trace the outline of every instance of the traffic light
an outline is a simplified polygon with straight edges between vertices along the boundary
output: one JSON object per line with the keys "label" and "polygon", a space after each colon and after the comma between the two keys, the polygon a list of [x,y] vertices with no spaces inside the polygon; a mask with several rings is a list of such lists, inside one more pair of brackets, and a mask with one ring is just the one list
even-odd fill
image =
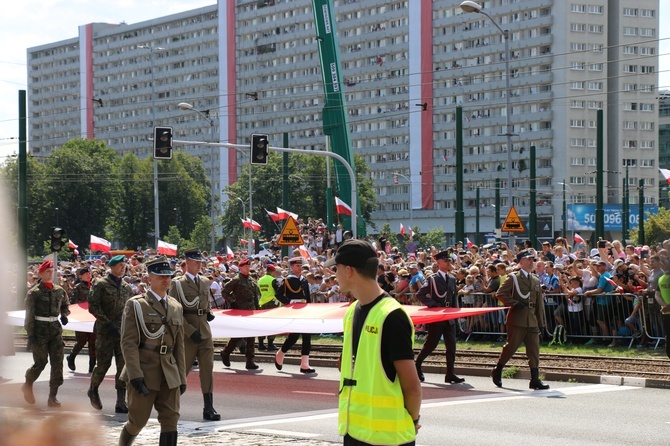
{"label": "traffic light", "polygon": [[51,248],[52,252],[60,252],[65,245],[67,244],[66,233],[64,229],[57,227],[51,227]]}
{"label": "traffic light", "polygon": [[154,159],[172,159],[172,147],[173,131],[172,127],[154,127]]}
{"label": "traffic light", "polygon": [[267,135],[257,134],[252,134],[251,139],[251,165],[267,165],[268,151],[268,139]]}

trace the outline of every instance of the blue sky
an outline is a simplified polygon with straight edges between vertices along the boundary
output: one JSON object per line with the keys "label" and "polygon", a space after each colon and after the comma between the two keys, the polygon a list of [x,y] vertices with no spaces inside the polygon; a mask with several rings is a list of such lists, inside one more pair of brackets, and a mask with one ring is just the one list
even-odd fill
{"label": "blue sky", "polygon": [[[95,22],[118,23],[124,21],[130,24],[200,7],[214,4],[216,0],[121,0],[109,1],[75,0],[23,0],[11,3],[11,8],[6,2],[3,8],[3,25],[0,29],[0,41],[4,43],[0,52],[0,161],[6,156],[16,153],[18,149],[18,91],[27,88],[26,49],[32,47],[77,36],[79,25]],[[670,26],[659,26],[660,47],[659,88],[670,90]],[[660,23],[670,23],[670,0],[661,0]]]}

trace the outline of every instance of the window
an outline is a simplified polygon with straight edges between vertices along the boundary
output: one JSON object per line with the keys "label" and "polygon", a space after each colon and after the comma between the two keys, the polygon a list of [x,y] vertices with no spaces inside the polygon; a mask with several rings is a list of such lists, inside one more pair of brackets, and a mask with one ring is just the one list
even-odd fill
{"label": "window", "polygon": [[587,49],[587,45],[584,43],[574,42],[572,43],[571,44],[571,51],[584,51]]}
{"label": "window", "polygon": [[623,159],[622,162],[624,167],[637,167],[637,159]]}
{"label": "window", "polygon": [[579,176],[575,177],[570,177],[570,184],[585,184],[585,180],[584,176]]}
{"label": "window", "polygon": [[603,102],[601,101],[589,101],[588,104],[588,109],[595,110],[602,109],[603,107]]}
{"label": "window", "polygon": [[583,90],[585,82],[581,81],[576,81],[578,82],[572,82],[570,88],[574,90]]}
{"label": "window", "polygon": [[[585,147],[586,143],[586,139],[582,138],[571,138],[570,143],[571,147]],[[571,165],[583,165],[583,160],[581,164],[574,164],[574,163]]]}
{"label": "window", "polygon": [[653,66],[643,66],[645,65],[641,66],[641,73],[644,74],[649,74],[654,73],[655,69],[655,67]]}
{"label": "window", "polygon": [[624,104],[624,110],[629,111],[635,111],[638,109],[638,105],[636,102],[632,102],[632,103],[627,102],[625,103]]}
{"label": "window", "polygon": [[636,27],[624,27],[623,34],[623,35],[628,36],[637,36],[638,30]]}
{"label": "window", "polygon": [[623,88],[624,91],[636,91],[637,89],[637,84],[624,83]]}
{"label": "window", "polygon": [[623,54],[632,55],[634,55],[638,53],[638,47],[636,46],[624,46],[623,49]]}
{"label": "window", "polygon": [[624,65],[623,70],[624,73],[637,73],[637,65]]}
{"label": "window", "polygon": [[640,12],[640,16],[643,17],[647,18],[651,18],[655,17],[655,10],[649,9],[641,9]]}
{"label": "window", "polygon": [[591,14],[603,14],[603,6],[597,5],[589,5],[588,8],[588,12]]}
{"label": "window", "polygon": [[603,88],[603,82],[589,82],[588,85],[588,89],[592,91],[601,91]]}
{"label": "window", "polygon": [[640,141],[640,148],[643,149],[654,149],[654,141],[652,140],[642,140],[644,141]]}
{"label": "window", "polygon": [[653,168],[655,165],[655,160],[651,159],[644,159],[640,160],[640,166],[644,168]]}
{"label": "window", "polygon": [[587,10],[586,5],[582,4],[571,4],[571,12],[576,13],[586,13]]}
{"label": "window", "polygon": [[596,25],[590,24],[589,27],[589,32],[592,33],[603,33],[603,25]]}
{"label": "window", "polygon": [[571,120],[570,121],[570,127],[577,128],[584,128],[585,126],[585,120],[573,119]]}
{"label": "window", "polygon": [[637,126],[637,122],[635,121],[624,121],[623,124],[623,129],[626,130],[636,130]]}
{"label": "window", "polygon": [[570,108],[580,109],[584,109],[585,107],[585,101],[576,100],[572,100],[571,103]]}
{"label": "window", "polygon": [[571,158],[571,165],[574,166],[583,166],[585,162],[585,158]]}
{"label": "window", "polygon": [[571,31],[576,32],[585,32],[586,30],[586,24],[580,23],[571,23]]}
{"label": "window", "polygon": [[589,46],[589,50],[593,52],[602,52],[603,50],[603,45],[601,44],[590,44]]}
{"label": "window", "polygon": [[642,84],[639,86],[639,90],[640,92],[649,93],[653,93],[655,90],[655,86],[652,84]]}
{"label": "window", "polygon": [[624,8],[623,10],[623,14],[624,16],[635,17],[638,15],[638,9],[634,8]]}
{"label": "window", "polygon": [[640,103],[640,110],[643,111],[651,112],[654,111],[654,104],[646,103]]}
{"label": "window", "polygon": [[654,37],[655,35],[655,29],[653,28],[639,28],[639,34],[640,36],[649,37]]}
{"label": "window", "polygon": [[637,148],[637,141],[633,140],[624,140],[623,144],[623,148],[626,149],[633,149]]}
{"label": "window", "polygon": [[651,131],[655,130],[655,123],[653,122],[640,122],[640,130],[647,131]]}
{"label": "window", "polygon": [[571,65],[571,69],[574,70],[584,70],[585,66],[585,62],[572,62]]}
{"label": "window", "polygon": [[589,64],[589,71],[596,71],[600,72],[603,71],[603,64],[601,63],[598,63],[594,64]]}

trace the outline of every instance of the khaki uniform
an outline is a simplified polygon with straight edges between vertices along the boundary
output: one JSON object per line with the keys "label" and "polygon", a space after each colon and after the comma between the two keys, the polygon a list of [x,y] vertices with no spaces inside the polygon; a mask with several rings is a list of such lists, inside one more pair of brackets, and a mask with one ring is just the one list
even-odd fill
{"label": "khaki uniform", "polygon": [[28,338],[33,342],[32,351],[34,363],[25,373],[26,382],[31,384],[38,378],[48,362],[52,363],[49,384],[50,388],[57,388],[63,384],[63,371],[64,349],[62,334],[62,326],[59,320],[60,316],[68,316],[70,312],[68,306],[69,300],[64,289],[58,285],[54,284],[51,290],[47,289],[41,282],[30,289],[25,300],[26,315],[24,325]]}
{"label": "khaki uniform", "polygon": [[[211,310],[209,301],[210,289],[210,280],[198,275],[198,285],[186,274],[173,280],[169,295],[182,304],[184,319],[184,340],[186,372],[188,374],[196,356],[198,360],[202,394],[213,393],[213,358],[214,350],[211,329],[206,317]],[[200,332],[202,342],[197,344],[189,337],[196,331]],[[184,295],[184,300],[179,297],[177,281],[180,285]]]}
{"label": "khaki uniform", "polygon": [[[243,310],[260,310],[259,302],[261,293],[256,281],[249,276],[245,277],[239,273],[235,278],[228,282],[222,289],[222,297],[231,303],[231,308]],[[253,361],[255,354],[255,346],[253,337],[245,338],[246,346],[245,356],[247,361]],[[231,338],[224,350],[225,353],[232,353],[239,342],[242,338]]]}
{"label": "khaki uniform", "polygon": [[[121,378],[126,384],[136,378],[144,378],[145,384],[150,393],[146,396],[142,395],[131,385],[128,394],[128,421],[124,427],[130,435],[137,435],[146,424],[154,407],[157,412],[162,432],[176,432],[180,406],[180,385],[186,385],[186,375],[184,341],[184,331],[182,307],[176,300],[168,298],[168,307],[166,311],[154,294],[150,291],[130,299],[125,307],[121,329],[121,349],[126,362],[121,373]],[[151,338],[163,328],[162,335]]]}
{"label": "khaki uniform", "polygon": [[[543,297],[539,278],[531,273],[526,276],[522,271],[513,274],[518,278],[518,291],[515,286],[512,274],[508,275],[506,280],[500,287],[496,296],[505,306],[510,306],[506,320],[507,328],[507,342],[503,348],[498,363],[503,365],[507,363],[519,347],[522,341],[525,345],[530,368],[539,368],[539,351],[540,329],[546,327]],[[515,305],[520,301],[528,304],[521,307]],[[522,295],[527,296],[525,299]]]}
{"label": "khaki uniform", "polygon": [[111,274],[94,283],[89,296],[89,311],[96,319],[95,327],[96,337],[96,359],[97,363],[92,373],[91,385],[96,387],[100,385],[111,365],[111,359],[115,358],[116,368],[115,385],[116,389],[126,389],[126,383],[118,377],[124,365],[124,360],[121,350],[118,332],[120,328],[125,305],[133,294],[132,289],[129,284],[121,280],[118,285]]}

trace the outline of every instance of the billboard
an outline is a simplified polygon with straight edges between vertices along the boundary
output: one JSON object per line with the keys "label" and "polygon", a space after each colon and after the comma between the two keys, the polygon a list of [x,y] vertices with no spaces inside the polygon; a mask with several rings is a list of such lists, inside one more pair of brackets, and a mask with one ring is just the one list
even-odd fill
{"label": "billboard", "polygon": [[[596,208],[595,204],[568,204],[567,209],[568,216],[567,229],[573,231],[595,231],[596,212]],[[621,231],[622,227],[622,223],[623,213],[621,204],[604,204],[604,229],[607,231]],[[638,205],[629,205],[629,222],[628,229],[637,228],[639,224]],[[653,214],[658,213],[658,205],[644,205],[645,222],[649,214]]]}

